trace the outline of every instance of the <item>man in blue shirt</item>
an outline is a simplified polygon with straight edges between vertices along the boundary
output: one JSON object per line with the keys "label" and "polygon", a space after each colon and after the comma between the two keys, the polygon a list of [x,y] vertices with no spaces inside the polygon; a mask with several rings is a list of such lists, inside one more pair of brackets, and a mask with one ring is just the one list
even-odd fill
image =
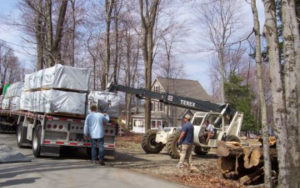
{"label": "man in blue shirt", "polygon": [[180,158],[179,162],[177,166],[179,168],[183,168],[185,159],[187,159],[187,163],[189,168],[191,167],[192,157],[191,157],[193,145],[194,129],[194,128],[191,122],[190,123],[191,116],[187,114],[184,118],[184,124],[182,127],[180,135],[178,142],[178,144],[180,144],[182,145],[180,153]]}
{"label": "man in blue shirt", "polygon": [[91,157],[92,163],[96,163],[96,145],[98,142],[99,150],[99,161],[100,165],[105,165],[104,160],[104,128],[103,124],[108,122],[110,117],[106,114],[104,114],[97,112],[97,107],[93,104],[90,109],[91,109],[91,113],[86,117],[84,128],[84,133],[85,139],[88,135],[90,135],[91,143]]}

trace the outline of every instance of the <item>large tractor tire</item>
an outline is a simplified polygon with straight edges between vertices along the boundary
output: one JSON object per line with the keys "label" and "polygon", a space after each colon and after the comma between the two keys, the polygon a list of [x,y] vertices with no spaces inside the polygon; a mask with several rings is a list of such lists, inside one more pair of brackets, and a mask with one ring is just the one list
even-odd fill
{"label": "large tractor tire", "polygon": [[194,153],[198,155],[206,155],[208,153],[209,149],[210,148],[204,148],[200,146],[194,146]]}
{"label": "large tractor tire", "polygon": [[41,125],[37,125],[35,129],[34,130],[32,144],[32,150],[35,157],[38,158],[42,155],[40,155],[41,151],[41,139],[42,131],[42,127]]}
{"label": "large tractor tire", "polygon": [[27,142],[26,139],[26,135],[27,129],[23,127],[23,125],[24,124],[20,123],[17,128],[17,143],[18,147],[23,148],[25,147]]}
{"label": "large tractor tire", "polygon": [[157,131],[158,130],[148,130],[143,137],[141,147],[142,145],[143,150],[147,153],[156,154],[160,152],[163,149],[164,145],[165,144],[155,142]]}
{"label": "large tractor tire", "polygon": [[240,140],[237,136],[233,135],[228,135],[225,137],[225,141],[231,141],[240,142]]}
{"label": "large tractor tire", "polygon": [[179,153],[180,153],[178,145],[178,140],[180,136],[180,132],[177,132],[169,136],[169,138],[168,138],[166,146],[168,154],[174,159],[178,159],[180,157]]}

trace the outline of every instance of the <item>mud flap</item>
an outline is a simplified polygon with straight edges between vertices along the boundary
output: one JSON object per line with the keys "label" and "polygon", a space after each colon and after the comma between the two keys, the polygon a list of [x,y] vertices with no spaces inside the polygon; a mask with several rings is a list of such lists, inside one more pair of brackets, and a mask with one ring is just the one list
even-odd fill
{"label": "mud flap", "polygon": [[54,146],[48,147],[50,146],[44,147],[46,146],[41,146],[40,156],[41,154],[41,156],[56,157],[60,157],[60,153],[61,147],[59,146]]}

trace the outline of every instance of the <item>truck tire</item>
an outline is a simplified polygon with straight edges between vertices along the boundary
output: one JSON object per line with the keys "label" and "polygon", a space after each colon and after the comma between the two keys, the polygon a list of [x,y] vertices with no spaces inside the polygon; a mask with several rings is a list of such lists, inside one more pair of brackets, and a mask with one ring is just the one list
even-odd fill
{"label": "truck tire", "polygon": [[225,141],[231,141],[240,142],[240,140],[237,136],[233,135],[228,135],[225,137]]}
{"label": "truck tire", "polygon": [[163,149],[164,145],[161,143],[159,143],[155,142],[156,134],[157,134],[157,130],[148,130],[143,137],[141,147],[142,145],[143,150],[147,153],[157,154],[158,153]]}
{"label": "truck tire", "polygon": [[24,128],[22,123],[18,125],[17,130],[17,136],[16,134],[17,138],[17,144],[19,148],[23,148],[25,147],[26,139],[26,129]]}
{"label": "truck tire", "polygon": [[194,153],[198,155],[206,155],[208,153],[209,149],[208,148],[204,148],[200,146],[194,146]]}
{"label": "truck tire", "polygon": [[177,144],[180,134],[180,132],[177,132],[169,136],[169,138],[168,138],[166,146],[168,154],[174,159],[178,159],[180,157],[179,152],[178,144]]}
{"label": "truck tire", "polygon": [[32,144],[32,150],[35,157],[38,158],[40,157],[41,149],[41,141],[42,127],[41,125],[37,125],[37,126],[34,130]]}

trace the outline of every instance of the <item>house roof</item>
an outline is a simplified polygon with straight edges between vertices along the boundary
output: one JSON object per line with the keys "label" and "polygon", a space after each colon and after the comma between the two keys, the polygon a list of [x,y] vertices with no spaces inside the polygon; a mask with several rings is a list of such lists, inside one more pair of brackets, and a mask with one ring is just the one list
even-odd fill
{"label": "house roof", "polygon": [[158,77],[156,80],[158,81],[163,88],[164,92],[165,92],[176,95],[193,98],[197,99],[202,100],[212,101],[212,97],[207,94],[207,93],[198,81],[194,80],[180,79],[174,79]]}

